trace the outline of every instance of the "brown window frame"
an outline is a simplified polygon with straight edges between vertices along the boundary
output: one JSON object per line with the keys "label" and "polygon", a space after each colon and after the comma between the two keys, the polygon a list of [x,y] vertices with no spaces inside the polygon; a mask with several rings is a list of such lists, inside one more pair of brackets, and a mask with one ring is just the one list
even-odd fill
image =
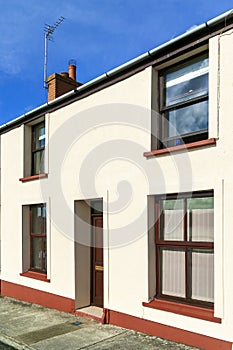
{"label": "brown window frame", "polygon": [[[41,250],[43,253],[44,249],[44,244],[47,248],[47,229],[46,224],[47,220],[47,216],[46,215],[45,221],[45,225],[43,225],[43,213],[40,219],[40,232],[36,233],[32,231],[33,224],[32,221],[32,209],[35,208],[40,208],[42,214],[44,207],[46,211],[46,204],[42,203],[40,204],[31,205],[29,206],[30,220],[30,270],[36,272],[40,272],[44,274],[48,273],[47,272],[47,261],[45,265],[45,262],[47,258],[47,253],[45,257],[46,258],[42,258],[42,269],[38,269],[33,266],[33,239],[42,239],[41,246]],[[43,226],[45,226],[45,232],[43,232]]]}
{"label": "brown window frame", "polygon": [[[45,148],[45,146],[41,147],[36,147],[36,132],[35,130],[39,127],[43,125],[43,126],[45,130],[45,121],[42,121],[34,125],[32,125],[31,130],[31,136],[32,134],[31,141],[31,174],[32,176],[35,175],[43,174],[44,173],[44,169],[40,170],[40,172],[38,173],[35,168],[35,164],[34,157],[36,153],[40,153],[40,159],[43,159],[43,163],[44,162],[43,155]],[[44,168],[44,165],[43,166]]]}
{"label": "brown window frame", "polygon": [[[190,249],[212,250],[214,255],[214,242],[208,242],[190,241],[188,240],[187,209],[187,199],[194,198],[201,198],[214,197],[214,193],[212,189],[208,191],[196,192],[188,193],[165,195],[156,196],[155,201],[155,212],[156,216],[155,231],[156,261],[156,293],[155,298],[158,299],[170,301],[196,306],[212,309],[214,308],[214,303],[200,300],[192,299],[190,295],[191,295],[191,287],[188,282],[190,277],[189,260],[188,254]],[[161,253],[160,255],[161,248],[180,249],[185,252],[185,298],[170,295],[166,295],[162,293],[162,274]],[[184,241],[165,240],[160,238],[160,222],[161,218],[160,213],[160,200],[168,200],[171,199],[184,199],[184,217],[183,221],[184,233]]]}
{"label": "brown window frame", "polygon": [[[171,66],[160,71],[158,80],[159,84],[159,110],[161,117],[159,120],[159,132],[158,149],[164,149],[180,145],[207,140],[209,136],[208,132],[208,128],[204,130],[192,132],[186,134],[182,134],[170,137],[166,136],[166,131],[167,115],[170,111],[174,110],[178,110],[182,108],[191,106],[204,101],[208,101],[209,97],[209,93],[190,99],[185,100],[177,103],[170,106],[166,106],[166,98],[165,75],[169,73],[174,72],[188,65],[188,63],[203,56],[209,57],[208,52],[205,51],[200,54],[190,57],[182,62]],[[164,143],[178,139],[179,139],[179,143],[172,145],[167,145]]]}

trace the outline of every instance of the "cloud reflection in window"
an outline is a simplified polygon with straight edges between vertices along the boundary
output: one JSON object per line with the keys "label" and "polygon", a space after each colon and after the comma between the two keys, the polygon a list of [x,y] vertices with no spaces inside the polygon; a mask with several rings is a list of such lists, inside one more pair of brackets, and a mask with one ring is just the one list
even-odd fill
{"label": "cloud reflection in window", "polygon": [[174,110],[168,112],[168,133],[167,137],[172,137],[191,133],[208,129],[208,101],[204,101],[182,108]]}

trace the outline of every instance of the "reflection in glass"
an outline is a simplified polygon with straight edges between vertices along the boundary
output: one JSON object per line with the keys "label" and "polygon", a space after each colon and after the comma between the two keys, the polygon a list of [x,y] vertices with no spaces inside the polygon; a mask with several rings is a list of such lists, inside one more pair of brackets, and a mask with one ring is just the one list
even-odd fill
{"label": "reflection in glass", "polygon": [[203,54],[197,58],[187,61],[181,66],[168,70],[163,76],[164,95],[162,116],[163,118],[161,133],[161,142],[160,147],[171,147],[203,140],[208,138],[208,101],[209,79],[209,60],[207,55]]}
{"label": "reflection in glass", "polygon": [[208,101],[203,101],[181,108],[172,110],[167,112],[167,128],[165,124],[167,132],[167,136],[165,133],[165,138],[173,137],[187,134],[202,131],[208,130]]}
{"label": "reflection in glass", "polygon": [[103,212],[103,201],[101,200],[97,200],[95,201],[91,201],[90,205],[91,207],[91,213],[94,214],[102,214]]}
{"label": "reflection in glass", "polygon": [[34,136],[35,150],[46,147],[45,146],[45,127],[44,122],[40,124],[39,125],[34,127]]}
{"label": "reflection in glass", "polygon": [[208,58],[203,56],[196,62],[192,63],[188,62],[184,67],[173,72],[169,73],[165,75],[166,99],[166,106],[171,106],[175,104],[208,94]]}

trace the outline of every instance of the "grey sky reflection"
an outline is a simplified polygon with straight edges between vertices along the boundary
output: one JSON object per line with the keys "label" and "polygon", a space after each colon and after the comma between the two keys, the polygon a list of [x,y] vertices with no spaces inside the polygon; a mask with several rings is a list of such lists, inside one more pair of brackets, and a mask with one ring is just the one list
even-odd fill
{"label": "grey sky reflection", "polygon": [[174,136],[186,134],[198,131],[208,129],[208,101],[204,101],[199,103],[195,104],[176,110],[170,111],[168,119],[169,121],[169,133],[168,137],[172,137]]}

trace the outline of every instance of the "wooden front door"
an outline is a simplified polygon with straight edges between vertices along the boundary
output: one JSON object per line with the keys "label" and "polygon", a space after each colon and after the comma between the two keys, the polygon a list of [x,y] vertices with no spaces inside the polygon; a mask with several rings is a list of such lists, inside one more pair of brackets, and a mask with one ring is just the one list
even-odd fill
{"label": "wooden front door", "polygon": [[103,307],[103,272],[104,274],[103,267],[103,219],[102,215],[100,216],[92,216],[92,230],[93,234],[92,235],[93,240],[92,257],[92,305]]}

